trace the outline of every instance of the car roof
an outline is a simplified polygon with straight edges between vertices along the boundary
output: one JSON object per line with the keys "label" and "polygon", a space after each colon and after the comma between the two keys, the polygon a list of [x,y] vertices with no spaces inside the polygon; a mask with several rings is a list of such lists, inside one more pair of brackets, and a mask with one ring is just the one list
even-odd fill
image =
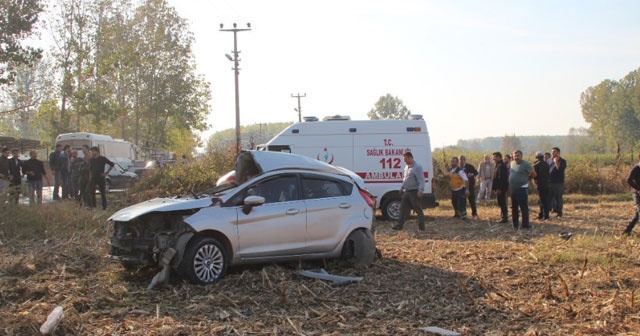
{"label": "car roof", "polygon": [[243,183],[253,176],[279,170],[290,169],[300,169],[348,176],[361,188],[366,190],[364,181],[356,174],[346,168],[334,166],[318,160],[304,156],[289,153],[258,150],[251,150],[247,151],[242,151],[239,156],[236,165],[236,182],[239,184]]}
{"label": "car roof", "polygon": [[258,168],[262,173],[284,169],[306,169],[344,175],[344,172],[330,164],[307,157],[289,153],[251,150],[252,151],[244,151],[252,156],[253,160]]}

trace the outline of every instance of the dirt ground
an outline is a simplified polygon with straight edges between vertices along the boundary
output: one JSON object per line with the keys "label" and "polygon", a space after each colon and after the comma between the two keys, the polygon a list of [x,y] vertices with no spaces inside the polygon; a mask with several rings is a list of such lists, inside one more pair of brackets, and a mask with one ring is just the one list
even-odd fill
{"label": "dirt ground", "polygon": [[[637,335],[640,330],[640,269],[639,228],[629,237],[620,235],[632,213],[631,202],[598,202],[566,205],[565,217],[545,222],[532,221],[534,229],[515,232],[510,224],[497,224],[498,210],[493,202],[479,205],[479,218],[466,222],[452,217],[452,209],[441,201],[441,208],[428,210],[427,230],[420,232],[414,219],[400,232],[392,231],[390,222],[376,221],[376,240],[382,256],[369,269],[351,269],[344,262],[334,261],[236,267],[219,283],[209,286],[194,286],[174,277],[170,285],[149,290],[145,289],[156,271],[147,269],[128,270],[106,258],[108,247],[107,213],[94,212],[81,229],[66,237],[8,239],[2,235],[0,251],[0,333],[8,335],[35,335],[56,305],[64,308],[64,315],[55,335],[431,335],[422,328],[434,326],[468,335]],[[362,281],[343,286],[333,286],[328,282],[303,277],[295,273],[300,269],[323,269],[332,274],[363,277]],[[564,232],[572,233],[568,240],[558,236]]]}

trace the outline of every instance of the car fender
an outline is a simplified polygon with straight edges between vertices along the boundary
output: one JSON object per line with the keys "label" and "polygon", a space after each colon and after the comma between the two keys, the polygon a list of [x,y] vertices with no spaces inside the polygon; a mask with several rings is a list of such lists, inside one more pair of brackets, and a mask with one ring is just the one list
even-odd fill
{"label": "car fender", "polygon": [[172,259],[171,264],[172,267],[175,268],[180,264],[184,255],[184,251],[188,243],[194,235],[194,233],[192,232],[186,232],[181,235],[177,239],[174,247],[176,251],[176,256]]}

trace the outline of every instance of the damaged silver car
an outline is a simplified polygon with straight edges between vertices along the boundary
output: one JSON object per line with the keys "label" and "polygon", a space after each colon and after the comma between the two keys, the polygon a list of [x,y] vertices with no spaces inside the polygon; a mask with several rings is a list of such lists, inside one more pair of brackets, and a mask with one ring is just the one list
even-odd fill
{"label": "damaged silver car", "polygon": [[348,170],[305,157],[285,153],[261,151],[243,151],[237,158],[235,180],[198,194],[172,198],[157,198],[122,209],[109,218],[113,231],[110,241],[110,256],[128,266],[138,264],[159,265],[166,274],[169,267],[194,284],[211,284],[223,277],[228,267],[241,264],[332,258],[346,258],[357,267],[368,267],[373,261],[376,251],[372,228],[375,203],[360,177]]}

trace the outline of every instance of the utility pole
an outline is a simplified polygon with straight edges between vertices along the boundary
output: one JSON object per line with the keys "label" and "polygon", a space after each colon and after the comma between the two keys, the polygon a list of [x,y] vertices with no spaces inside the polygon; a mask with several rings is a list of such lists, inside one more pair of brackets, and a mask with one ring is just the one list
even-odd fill
{"label": "utility pole", "polygon": [[234,42],[233,57],[228,54],[224,54],[230,61],[234,62],[234,66],[232,69],[235,73],[235,103],[236,125],[236,155],[239,155],[242,147],[241,139],[240,126],[240,119],[239,96],[239,85],[238,81],[239,71],[239,52],[241,52],[237,50],[237,33],[244,31],[250,31],[251,27],[250,23],[247,23],[247,28],[237,28],[237,24],[233,22],[233,28],[226,28],[226,30],[221,22],[220,27],[220,31],[227,32],[233,32]]}
{"label": "utility pole", "polygon": [[259,127],[259,136],[261,144],[263,141],[264,143],[263,137],[264,139],[263,132],[263,126],[265,126],[268,124],[264,123],[258,123]]}
{"label": "utility pole", "polygon": [[291,94],[292,99],[293,98],[297,98],[298,106],[298,107],[296,110],[294,107],[294,110],[298,112],[299,120],[300,123],[301,121],[301,98],[302,98],[306,97],[306,93],[305,93],[301,95],[299,93],[296,95]]}

